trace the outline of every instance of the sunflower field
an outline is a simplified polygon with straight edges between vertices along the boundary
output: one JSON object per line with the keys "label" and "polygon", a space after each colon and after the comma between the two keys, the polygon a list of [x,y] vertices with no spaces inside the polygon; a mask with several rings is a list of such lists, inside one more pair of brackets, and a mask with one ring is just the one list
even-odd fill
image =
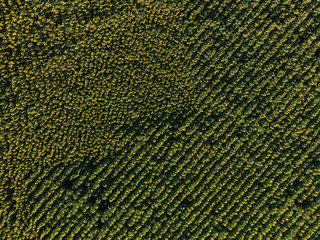
{"label": "sunflower field", "polygon": [[246,240],[320,240],[320,2],[315,0],[40,0],[0,0],[0,240],[48,240],[71,239],[154,240],[158,239],[203,240],[227,239]]}

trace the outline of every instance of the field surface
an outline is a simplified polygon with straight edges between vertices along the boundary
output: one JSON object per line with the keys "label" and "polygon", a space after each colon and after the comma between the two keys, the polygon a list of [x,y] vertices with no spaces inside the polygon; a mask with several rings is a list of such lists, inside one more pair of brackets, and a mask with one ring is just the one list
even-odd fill
{"label": "field surface", "polygon": [[71,239],[154,240],[158,239],[205,240],[217,239],[256,240],[320,240],[320,2],[315,0],[97,0],[0,0],[0,240],[48,240]]}

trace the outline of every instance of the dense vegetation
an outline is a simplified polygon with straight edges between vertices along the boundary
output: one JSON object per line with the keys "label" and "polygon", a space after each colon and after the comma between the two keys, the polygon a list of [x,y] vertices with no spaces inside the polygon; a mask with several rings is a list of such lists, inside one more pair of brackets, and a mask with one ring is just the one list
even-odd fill
{"label": "dense vegetation", "polygon": [[316,0],[181,0],[136,0],[73,0],[0,0],[0,239],[32,239],[225,239],[320,239],[320,233],[320,66],[320,2]]}

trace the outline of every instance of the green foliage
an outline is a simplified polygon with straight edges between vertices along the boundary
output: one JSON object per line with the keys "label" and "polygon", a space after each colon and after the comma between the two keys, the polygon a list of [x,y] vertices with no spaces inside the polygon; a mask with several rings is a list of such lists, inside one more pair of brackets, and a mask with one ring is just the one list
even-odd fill
{"label": "green foliage", "polygon": [[274,239],[319,239],[320,174],[319,127],[320,60],[319,21],[320,5],[318,1],[225,0],[221,1],[197,0],[170,1],[164,0],[78,1],[0,0],[0,239]]}

